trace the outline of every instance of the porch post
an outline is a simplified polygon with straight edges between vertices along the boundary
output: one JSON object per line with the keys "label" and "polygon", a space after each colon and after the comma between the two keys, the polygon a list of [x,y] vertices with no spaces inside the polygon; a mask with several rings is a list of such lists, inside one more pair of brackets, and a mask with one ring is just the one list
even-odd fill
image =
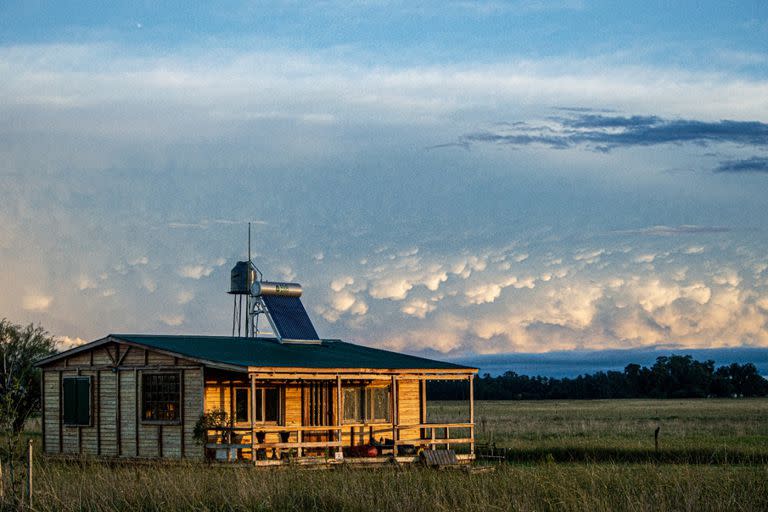
{"label": "porch post", "polygon": [[469,389],[470,411],[470,437],[472,440],[470,444],[470,453],[474,454],[475,443],[474,440],[475,435],[474,418],[474,392],[473,394],[474,386],[474,375],[470,373],[469,378]]}
{"label": "porch post", "polygon": [[397,447],[398,441],[398,428],[399,423],[398,412],[398,408],[399,404],[397,388],[397,380],[395,375],[392,375],[391,381],[392,389],[392,401],[393,405],[392,416],[392,425],[393,447],[393,456],[397,457],[398,451]]}
{"label": "porch post", "polygon": [[[427,380],[426,377],[422,378],[420,383],[421,387],[421,412],[420,423],[425,424],[427,423],[427,388],[426,384]],[[427,428],[421,428],[421,438],[425,440],[427,433]]]}
{"label": "porch post", "polygon": [[257,459],[256,454],[257,451],[255,447],[256,442],[255,429],[255,425],[254,420],[256,413],[256,398],[255,377],[253,374],[249,374],[251,387],[251,411],[249,416],[250,418],[251,447],[251,453],[252,461],[255,465]]}
{"label": "porch post", "polygon": [[336,380],[336,391],[337,397],[336,404],[337,408],[336,421],[337,430],[336,431],[337,441],[339,442],[339,446],[337,446],[336,452],[342,452],[342,427],[341,429],[342,421],[342,416],[343,412],[342,403],[342,396],[341,377],[337,373]]}

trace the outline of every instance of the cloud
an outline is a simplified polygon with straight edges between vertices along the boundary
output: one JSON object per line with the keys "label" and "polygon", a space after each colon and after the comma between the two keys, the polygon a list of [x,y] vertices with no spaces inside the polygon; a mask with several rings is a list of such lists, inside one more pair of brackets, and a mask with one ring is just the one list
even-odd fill
{"label": "cloud", "polygon": [[148,276],[143,276],[141,280],[141,284],[143,288],[147,290],[148,292],[153,293],[157,290],[157,285],[156,281]]}
{"label": "cloud", "polygon": [[345,288],[346,286],[354,284],[355,280],[352,276],[342,276],[335,279],[331,282],[330,287],[334,292],[339,292]]}
{"label": "cloud", "polygon": [[[213,260],[210,264],[204,263],[182,265],[177,271],[178,275],[188,278],[198,280],[211,275],[215,268],[223,266],[226,262],[225,258],[220,257]],[[288,267],[281,265],[276,270],[283,274],[291,272]]]}
{"label": "cloud", "polygon": [[88,341],[80,337],[60,336],[56,336],[55,339],[58,346],[58,349],[62,351],[77,347],[86,343]]}
{"label": "cloud", "polygon": [[87,275],[81,275],[78,279],[78,290],[83,291],[96,288],[99,285]]}
{"label": "cloud", "polygon": [[746,159],[734,160],[722,162],[720,164],[715,170],[716,173],[730,173],[734,174],[743,173],[768,173],[768,158],[764,157],[753,157]]}
{"label": "cloud", "polygon": [[[463,135],[458,142],[464,144],[487,143],[517,146],[542,145],[555,149],[562,149],[580,146],[604,152],[623,147],[694,143],[699,144],[730,143],[762,147],[768,147],[768,124],[757,121],[736,121],[732,120],[708,121],[685,119],[665,119],[658,116],[611,116],[599,114],[577,114],[567,117],[550,118],[549,124],[538,124],[518,123],[495,130],[480,131]],[[762,172],[766,167],[764,158],[733,163],[733,169],[721,166],[721,172]]]}
{"label": "cloud", "polygon": [[391,277],[386,277],[372,283],[369,290],[369,294],[374,298],[378,299],[401,300],[405,299],[408,293],[413,287],[413,283],[409,280],[405,278]]}
{"label": "cloud", "polygon": [[404,314],[416,317],[416,318],[423,319],[430,313],[436,309],[436,305],[434,303],[422,298],[417,298],[411,300],[402,306],[401,310]]}
{"label": "cloud", "polygon": [[158,318],[163,323],[169,326],[175,327],[183,324],[185,320],[185,316],[180,314],[178,315],[163,315]]}
{"label": "cloud", "polygon": [[22,300],[22,309],[29,311],[46,311],[53,301],[53,297],[51,296],[39,294],[30,294],[24,296]]}
{"label": "cloud", "polygon": [[129,266],[133,266],[146,265],[148,264],[149,260],[147,256],[142,256],[137,258],[129,260],[127,262]]}
{"label": "cloud", "polygon": [[241,220],[219,219],[210,220],[208,219],[204,219],[198,222],[168,222],[167,227],[174,229],[207,229],[213,225],[246,225],[249,223],[257,225],[268,225],[267,221],[261,220]]}
{"label": "cloud", "polygon": [[201,264],[196,264],[194,265],[185,265],[181,267],[178,271],[180,276],[192,279],[198,280],[204,277],[208,277],[212,273],[214,269],[213,267]]}
{"label": "cloud", "polygon": [[585,250],[577,252],[572,258],[577,261],[581,261],[587,264],[592,264],[598,262],[603,255],[607,252],[603,249],[598,249],[594,250]]}
{"label": "cloud", "polygon": [[191,291],[187,290],[183,290],[178,292],[176,297],[178,305],[183,305],[188,303],[195,298],[195,294]]}
{"label": "cloud", "polygon": [[621,234],[630,234],[654,236],[669,236],[699,234],[722,233],[731,231],[729,227],[715,226],[683,225],[675,226],[657,225],[649,227],[636,229],[614,231],[614,233]]}
{"label": "cloud", "polygon": [[655,260],[657,255],[652,253],[648,254],[645,254],[639,255],[633,260],[637,263],[651,263]]}

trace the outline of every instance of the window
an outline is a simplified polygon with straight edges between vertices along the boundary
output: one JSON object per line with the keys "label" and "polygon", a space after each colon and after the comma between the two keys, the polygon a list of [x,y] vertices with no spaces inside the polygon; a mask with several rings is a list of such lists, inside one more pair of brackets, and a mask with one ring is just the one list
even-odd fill
{"label": "window", "polygon": [[389,387],[378,387],[374,388],[367,388],[370,397],[369,406],[369,413],[368,418],[373,421],[379,421],[388,422],[390,419],[390,392]]}
{"label": "window", "polygon": [[352,387],[343,388],[343,397],[344,421],[349,423],[360,422],[364,421],[363,407],[364,401],[364,388],[361,386],[356,386]]}
{"label": "window", "polygon": [[65,377],[62,379],[63,393],[63,421],[64,425],[77,426],[89,426],[91,423],[91,384],[90,377]]}
{"label": "window", "polygon": [[280,389],[275,387],[268,388],[256,388],[256,393],[254,422],[259,423],[271,423],[280,424]]}
{"label": "window", "polygon": [[390,387],[378,386],[380,387],[364,386],[349,386],[343,389],[343,398],[344,420],[347,423],[362,422],[388,422],[390,419]]}
{"label": "window", "polygon": [[144,373],[142,383],[142,417],[144,421],[173,422],[179,421],[180,417],[180,375],[177,373],[155,374],[148,374]]}
{"label": "window", "polygon": [[235,410],[234,419],[236,423],[244,423],[249,422],[249,393],[247,388],[235,388]]}

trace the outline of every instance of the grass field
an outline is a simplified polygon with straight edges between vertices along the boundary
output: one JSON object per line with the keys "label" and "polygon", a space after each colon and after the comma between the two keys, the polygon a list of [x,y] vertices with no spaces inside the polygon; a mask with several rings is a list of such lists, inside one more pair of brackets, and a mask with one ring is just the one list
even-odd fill
{"label": "grass field", "polygon": [[[510,462],[495,465],[494,472],[474,474],[461,471],[438,471],[419,468],[337,469],[326,472],[296,469],[265,470],[197,465],[109,466],[97,463],[64,464],[39,460],[35,477],[35,510],[55,511],[112,510],[295,510],[380,510],[384,511],[449,510],[487,511],[492,510],[768,510],[768,399],[757,400],[497,402],[481,402],[475,407],[479,442],[491,441],[509,449]],[[430,403],[432,419],[452,419],[462,413],[462,403]],[[653,430],[660,425],[661,453],[675,453],[672,459],[654,453]],[[16,509],[18,502],[5,501],[6,510]]]}
{"label": "grass field", "polygon": [[[671,462],[768,463],[768,399],[705,399],[699,400],[629,400],[478,402],[475,411],[477,441],[510,448],[510,458],[520,461],[555,457],[559,461],[593,461],[636,462],[662,460]],[[430,409],[430,419],[434,421],[458,418],[464,411],[464,405],[448,402],[439,402]],[[654,431],[660,426],[659,444],[660,452],[655,454]]]}

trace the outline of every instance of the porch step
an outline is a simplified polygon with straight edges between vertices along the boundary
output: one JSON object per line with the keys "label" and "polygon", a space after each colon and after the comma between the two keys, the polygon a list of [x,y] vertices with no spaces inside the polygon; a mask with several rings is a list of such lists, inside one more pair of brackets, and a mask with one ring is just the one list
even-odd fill
{"label": "porch step", "polygon": [[437,449],[435,450],[425,450],[421,452],[420,457],[423,464],[428,467],[437,468],[456,466],[460,464],[460,463],[454,450]]}

